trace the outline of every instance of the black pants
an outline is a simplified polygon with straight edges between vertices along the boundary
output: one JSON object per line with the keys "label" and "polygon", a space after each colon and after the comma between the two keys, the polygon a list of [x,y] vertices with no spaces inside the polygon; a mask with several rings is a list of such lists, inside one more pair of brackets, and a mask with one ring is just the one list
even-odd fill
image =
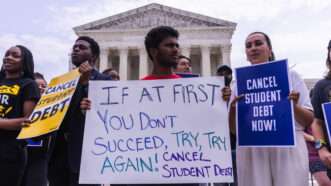
{"label": "black pants", "polygon": [[28,147],[27,152],[28,150],[28,159],[26,168],[23,180],[22,186],[46,186],[47,184],[47,175],[48,163],[46,151],[45,151],[40,147]]}
{"label": "black pants", "polygon": [[64,137],[61,133],[58,133],[56,137],[57,138],[52,147],[49,162],[48,172],[49,186],[101,186],[98,184],[80,184],[78,183],[79,179],[79,173],[72,172],[69,166],[68,153],[68,147],[66,141]]}
{"label": "black pants", "polygon": [[65,155],[63,155],[57,154],[57,158],[53,159],[51,160],[53,160],[49,167],[49,186],[101,186],[98,184],[79,184],[79,173],[77,173],[71,172],[69,166],[68,168],[68,163],[63,163],[68,161]]}
{"label": "black pants", "polygon": [[79,179],[79,174],[77,173],[70,173],[70,186],[100,186],[100,184],[80,184],[78,183]]}
{"label": "black pants", "polygon": [[21,183],[26,165],[27,155],[26,147],[19,142],[18,140],[14,139],[0,139],[0,185],[3,186],[19,186]]}
{"label": "black pants", "polygon": [[63,135],[62,136],[60,133],[55,135],[56,141],[54,138],[54,141],[51,146],[50,153],[50,157],[48,165],[48,174],[49,186],[69,186],[70,179],[69,172],[69,164],[67,156],[67,145]]}

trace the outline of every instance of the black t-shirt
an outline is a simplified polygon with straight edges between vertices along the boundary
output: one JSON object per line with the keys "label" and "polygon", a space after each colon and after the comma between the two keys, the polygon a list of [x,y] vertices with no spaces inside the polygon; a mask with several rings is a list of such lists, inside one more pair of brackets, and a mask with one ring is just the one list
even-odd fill
{"label": "black t-shirt", "polygon": [[[311,101],[314,109],[314,117],[324,121],[325,120],[323,114],[322,108],[322,104],[327,102],[331,102],[331,80],[329,79],[321,79],[323,80],[319,80],[314,87]],[[327,138],[326,127],[324,124],[323,127],[324,134]]]}
{"label": "black t-shirt", "polygon": [[[37,103],[40,97],[40,93],[37,85],[35,81],[31,79],[24,78],[22,79],[4,79],[0,80],[0,118],[12,119],[22,117],[24,116],[23,106],[25,101],[34,101]],[[0,129],[0,138],[16,138],[19,132],[19,130],[12,131]]]}

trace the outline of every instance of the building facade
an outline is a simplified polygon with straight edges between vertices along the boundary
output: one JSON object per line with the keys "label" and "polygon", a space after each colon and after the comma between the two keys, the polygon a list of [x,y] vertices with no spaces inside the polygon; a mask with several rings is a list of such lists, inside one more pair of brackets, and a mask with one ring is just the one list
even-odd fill
{"label": "building facade", "polygon": [[231,66],[231,61],[230,57],[231,51],[231,39],[236,27],[236,23],[214,18],[170,7],[154,3],[142,7],[85,24],[74,28],[75,33],[79,36],[85,35],[94,38],[99,44],[101,48],[100,60],[98,66],[99,70],[102,71],[108,68],[112,68],[118,71],[120,76],[121,80],[133,80],[138,79],[148,74],[151,70],[151,63],[148,58],[144,45],[144,40],[145,36],[150,29],[157,26],[165,25],[174,27],[179,31],[180,35],[179,42],[182,54],[191,58],[193,72],[206,76],[214,75],[217,65],[224,64]]}

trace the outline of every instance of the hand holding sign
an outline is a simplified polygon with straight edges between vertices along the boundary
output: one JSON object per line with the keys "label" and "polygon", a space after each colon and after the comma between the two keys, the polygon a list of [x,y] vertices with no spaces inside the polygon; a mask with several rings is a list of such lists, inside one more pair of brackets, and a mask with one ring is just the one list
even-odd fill
{"label": "hand holding sign", "polygon": [[[70,102],[71,98],[75,91],[78,83],[79,74],[78,70],[74,70],[61,76],[56,77],[52,79],[47,89],[38,102],[34,110],[30,116],[31,124],[29,127],[23,127],[17,139],[24,139],[31,138],[43,135],[49,133],[58,129],[69,107]],[[22,120],[20,124],[21,126],[23,121]]]}
{"label": "hand holding sign", "polygon": [[31,120],[28,118],[22,118],[24,119],[22,123],[22,127],[29,127],[31,124]]}
{"label": "hand holding sign", "polygon": [[232,91],[230,87],[226,86],[222,88],[222,92],[221,92],[223,100],[227,102],[227,100],[228,102],[231,96],[231,93]]}
{"label": "hand holding sign", "polygon": [[244,96],[246,95],[242,94],[238,96],[234,96],[234,98],[231,102],[230,107],[232,108],[236,108],[237,102],[243,98],[244,98]]}
{"label": "hand holding sign", "polygon": [[81,102],[80,103],[80,108],[83,110],[90,110],[91,108],[91,101],[87,98],[83,98]]}
{"label": "hand holding sign", "polygon": [[231,182],[232,176],[231,155],[226,104],[219,95],[223,86],[221,78],[214,77],[194,78],[170,80],[130,81],[91,81],[89,85],[89,98],[91,102],[85,99],[81,102],[81,108],[92,108],[87,112],[80,177],[80,183],[142,184],[149,183],[184,183]]}
{"label": "hand holding sign", "polygon": [[297,105],[300,95],[300,93],[293,90],[294,91],[290,91],[292,92],[290,93],[288,98],[293,101],[294,105]]}
{"label": "hand holding sign", "polygon": [[79,71],[81,74],[81,76],[79,82],[84,85],[88,83],[91,72],[93,69],[93,68],[89,63],[88,61],[85,62],[79,65]]}
{"label": "hand holding sign", "polygon": [[[290,88],[288,72],[287,60],[282,60],[280,61],[267,63],[238,68],[236,69],[237,83],[237,90],[238,94],[244,94],[244,99],[239,100],[237,107],[237,120],[238,142],[239,146],[252,146],[256,147],[261,146],[294,146],[295,141],[294,134],[295,131],[293,113],[290,101],[287,98],[293,99],[296,103],[299,97],[299,94],[294,92],[290,94]],[[233,102],[230,106],[234,106]]]}

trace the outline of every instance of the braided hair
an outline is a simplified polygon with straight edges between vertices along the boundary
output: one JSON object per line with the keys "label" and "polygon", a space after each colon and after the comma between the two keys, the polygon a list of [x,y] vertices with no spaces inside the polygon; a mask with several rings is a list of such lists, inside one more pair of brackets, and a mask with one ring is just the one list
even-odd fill
{"label": "braided hair", "polygon": [[[22,68],[22,74],[21,78],[27,78],[35,80],[34,79],[34,63],[33,56],[30,50],[24,46],[22,45],[16,45],[15,47],[19,48],[20,49],[22,54],[21,58]],[[2,66],[0,73],[0,78],[5,78],[5,71],[3,67]]]}

